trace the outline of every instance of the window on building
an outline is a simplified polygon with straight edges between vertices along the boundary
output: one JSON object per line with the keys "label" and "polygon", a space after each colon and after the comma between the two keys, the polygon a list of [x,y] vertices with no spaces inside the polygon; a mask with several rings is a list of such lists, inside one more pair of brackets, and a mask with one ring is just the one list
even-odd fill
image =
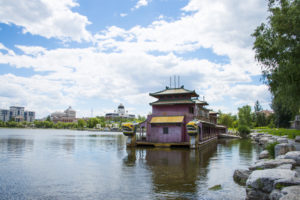
{"label": "window on building", "polygon": [[194,107],[189,107],[189,113],[194,114]]}
{"label": "window on building", "polygon": [[168,127],[163,127],[163,134],[168,134]]}

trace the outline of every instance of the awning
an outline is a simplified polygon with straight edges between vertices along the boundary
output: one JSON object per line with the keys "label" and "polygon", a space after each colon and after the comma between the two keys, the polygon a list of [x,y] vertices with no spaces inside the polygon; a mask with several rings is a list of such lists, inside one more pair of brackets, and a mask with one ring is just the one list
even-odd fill
{"label": "awning", "polygon": [[162,116],[158,117],[152,117],[151,121],[149,122],[152,123],[183,123],[184,117],[185,116]]}

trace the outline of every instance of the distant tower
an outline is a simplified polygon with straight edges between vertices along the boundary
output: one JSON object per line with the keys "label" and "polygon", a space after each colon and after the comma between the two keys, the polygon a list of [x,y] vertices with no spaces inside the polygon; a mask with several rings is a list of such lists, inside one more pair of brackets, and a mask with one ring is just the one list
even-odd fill
{"label": "distant tower", "polygon": [[125,113],[125,108],[123,104],[120,104],[118,107],[118,112],[120,115],[124,115]]}

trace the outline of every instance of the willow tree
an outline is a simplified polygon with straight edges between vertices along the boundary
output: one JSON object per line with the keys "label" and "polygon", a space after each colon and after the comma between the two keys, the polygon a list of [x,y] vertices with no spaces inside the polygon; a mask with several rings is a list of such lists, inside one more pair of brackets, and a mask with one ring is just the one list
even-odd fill
{"label": "willow tree", "polygon": [[299,112],[300,104],[300,44],[299,46],[300,38],[300,0],[269,0],[268,8],[270,14],[266,22],[257,27],[255,31],[252,35],[255,39],[254,46],[256,60],[261,64],[265,82],[269,85],[270,90],[273,95],[276,102],[280,102],[285,109],[289,110],[295,114]]}

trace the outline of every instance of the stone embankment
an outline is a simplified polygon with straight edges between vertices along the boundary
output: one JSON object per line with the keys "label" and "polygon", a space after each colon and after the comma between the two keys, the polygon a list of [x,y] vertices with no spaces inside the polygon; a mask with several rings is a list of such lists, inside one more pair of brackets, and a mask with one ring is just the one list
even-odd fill
{"label": "stone embankment", "polygon": [[300,200],[300,140],[291,140],[284,136],[283,137],[270,135],[261,133],[251,133],[250,136],[252,140],[265,148],[268,144],[276,142],[279,143],[274,147],[275,155],[275,159],[271,159],[268,151],[266,150],[262,151],[259,156],[259,160],[254,164],[247,169],[249,170],[241,169],[235,170],[233,177],[236,182],[246,187],[247,200]]}

